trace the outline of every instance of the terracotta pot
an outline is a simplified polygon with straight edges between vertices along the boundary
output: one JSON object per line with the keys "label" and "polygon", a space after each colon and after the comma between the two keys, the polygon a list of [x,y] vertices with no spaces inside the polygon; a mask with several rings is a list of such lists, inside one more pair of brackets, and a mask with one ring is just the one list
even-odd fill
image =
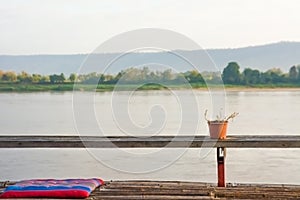
{"label": "terracotta pot", "polygon": [[209,130],[210,134],[210,137],[214,139],[226,139],[227,131],[227,129],[228,121],[208,121]]}

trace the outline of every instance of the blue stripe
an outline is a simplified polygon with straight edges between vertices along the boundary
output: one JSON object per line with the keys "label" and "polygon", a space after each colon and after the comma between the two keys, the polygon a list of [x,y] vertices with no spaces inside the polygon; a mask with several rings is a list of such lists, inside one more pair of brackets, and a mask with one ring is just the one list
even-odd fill
{"label": "blue stripe", "polygon": [[91,188],[84,186],[23,186],[11,185],[13,186],[9,186],[4,190],[7,191],[38,191],[43,191],[60,190],[73,190],[75,189],[84,190],[88,192],[90,192],[92,191]]}

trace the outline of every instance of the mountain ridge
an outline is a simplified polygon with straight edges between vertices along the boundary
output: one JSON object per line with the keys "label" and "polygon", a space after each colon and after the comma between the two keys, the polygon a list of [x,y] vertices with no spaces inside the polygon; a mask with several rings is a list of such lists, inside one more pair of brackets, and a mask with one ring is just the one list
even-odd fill
{"label": "mountain ridge", "polygon": [[[300,64],[300,42],[293,42],[284,41],[280,42],[268,44],[236,48],[209,49],[204,50],[209,54],[213,61],[220,70],[226,67],[227,63],[233,61],[238,62],[242,69],[248,67],[264,71],[275,67],[280,68],[284,71],[288,71],[291,66],[294,65]],[[9,71],[14,71],[18,72],[25,71],[29,73],[49,74],[58,73],[66,73],[64,74],[76,73],[83,62],[89,54],[80,53],[78,54],[47,54],[25,55],[0,55],[0,70]],[[180,70],[184,71],[183,64],[177,61],[171,60],[171,57],[162,57],[163,52],[157,52],[153,53],[133,53],[129,58],[118,65],[116,65],[114,70],[110,73],[116,73],[124,68],[124,66],[133,66],[140,63],[155,60],[175,66]],[[103,65],[108,60],[114,58],[118,53],[106,53],[104,54],[99,54],[101,60],[103,60]],[[196,50],[188,51],[180,50],[178,51],[183,52],[189,57],[198,56],[197,51],[204,51],[202,50]],[[203,67],[201,71],[215,71],[208,68]],[[98,71],[97,67],[98,63],[94,63],[95,67],[92,67],[93,70]],[[87,74],[90,71],[86,71]]]}

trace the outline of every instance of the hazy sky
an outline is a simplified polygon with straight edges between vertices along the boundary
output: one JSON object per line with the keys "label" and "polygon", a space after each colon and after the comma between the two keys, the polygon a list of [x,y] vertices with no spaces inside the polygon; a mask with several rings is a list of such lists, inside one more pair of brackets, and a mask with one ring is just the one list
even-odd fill
{"label": "hazy sky", "polygon": [[0,0],[0,54],[54,54],[89,53],[104,41],[117,34],[139,28],[164,28],[182,33],[195,41],[204,48],[229,48],[269,43],[281,41],[300,41],[300,0],[207,0],[203,1],[197,0],[183,0],[179,1],[171,0],[77,0]]}

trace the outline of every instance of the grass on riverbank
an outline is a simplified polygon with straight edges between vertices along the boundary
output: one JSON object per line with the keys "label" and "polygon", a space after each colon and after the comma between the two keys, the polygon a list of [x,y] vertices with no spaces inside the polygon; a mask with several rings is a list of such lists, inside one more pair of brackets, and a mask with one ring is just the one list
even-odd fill
{"label": "grass on riverbank", "polygon": [[[95,85],[83,84],[76,84],[74,88],[73,83],[53,84],[32,84],[10,83],[0,83],[0,92],[28,92],[51,91],[95,91],[99,92],[108,91],[118,90],[116,91],[137,90],[162,90],[170,88],[173,89],[186,89],[190,88],[189,86],[181,85],[170,85],[166,86],[157,84],[146,84],[141,86],[137,84],[120,85],[108,84],[101,84],[96,87],[95,89]],[[194,88],[206,88],[206,86],[197,84],[192,86]]]}
{"label": "grass on riverbank", "polygon": [[[167,86],[156,84],[146,84],[142,86],[137,85],[133,84],[129,85],[119,85],[116,87],[112,84],[103,84],[99,85],[95,89],[95,85],[83,84],[78,84],[74,87],[73,83],[53,84],[40,84],[36,83],[36,84],[30,83],[32,84],[10,83],[0,83],[0,92],[30,92],[53,91],[95,91],[100,92],[117,90],[121,91],[130,90],[155,90],[176,89],[190,89],[191,87],[194,89],[207,89],[207,86],[205,84],[201,84],[181,85],[167,85]],[[254,85],[250,86],[236,85],[226,85],[224,89],[233,89],[237,90],[242,89],[240,90],[247,89],[270,89],[283,88],[281,89],[288,88],[299,88],[300,90],[300,85],[286,84],[270,84],[268,85]],[[209,85],[210,87],[215,88],[223,88],[222,85]]]}

